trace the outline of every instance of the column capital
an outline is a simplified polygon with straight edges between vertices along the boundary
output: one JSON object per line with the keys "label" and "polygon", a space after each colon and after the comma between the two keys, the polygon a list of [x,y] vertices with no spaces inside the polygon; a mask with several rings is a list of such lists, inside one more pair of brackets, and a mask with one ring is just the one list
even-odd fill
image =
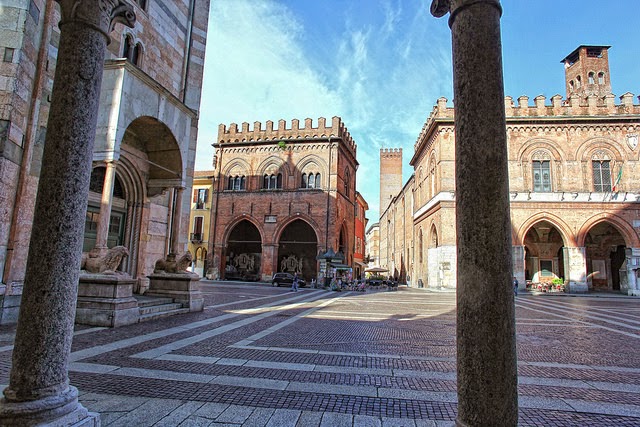
{"label": "column capital", "polygon": [[136,19],[133,6],[122,0],[55,0],[60,4],[61,10],[61,19],[59,25],[60,27],[70,23],[77,23],[91,27],[103,34],[109,44],[110,39],[109,35],[117,22],[132,28],[135,23]]}
{"label": "column capital", "polygon": [[450,12],[449,25],[451,26],[457,14],[467,7],[477,4],[484,3],[496,7],[502,15],[502,8],[499,0],[433,0],[430,9],[432,16],[439,18]]}

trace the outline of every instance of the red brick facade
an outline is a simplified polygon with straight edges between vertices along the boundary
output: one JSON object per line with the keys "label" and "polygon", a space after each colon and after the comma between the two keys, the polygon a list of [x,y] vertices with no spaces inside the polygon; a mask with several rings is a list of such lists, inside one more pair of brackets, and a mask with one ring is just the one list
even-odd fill
{"label": "red brick facade", "polygon": [[325,253],[328,248],[344,252],[346,265],[354,265],[354,218],[356,194],[356,145],[339,117],[334,117],[328,126],[324,117],[318,120],[317,127],[313,127],[311,119],[306,119],[302,129],[298,120],[293,120],[290,127],[281,119],[276,130],[270,120],[264,129],[257,121],[251,130],[248,123],[243,123],[240,130],[234,123],[229,128],[220,124],[214,160],[215,174],[211,214],[209,251],[212,255],[210,277],[270,280],[273,273],[280,271],[298,272],[308,281],[317,277],[319,267],[316,258],[319,252]]}

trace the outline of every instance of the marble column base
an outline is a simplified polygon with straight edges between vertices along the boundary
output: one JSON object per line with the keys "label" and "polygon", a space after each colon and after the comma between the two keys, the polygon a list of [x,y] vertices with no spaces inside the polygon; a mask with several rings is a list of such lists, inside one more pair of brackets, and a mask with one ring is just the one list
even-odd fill
{"label": "marble column base", "polygon": [[190,312],[202,311],[204,307],[204,299],[201,292],[199,283],[200,279],[198,275],[187,273],[158,273],[148,276],[150,283],[149,289],[144,295],[173,298],[175,302],[182,304],[184,308],[189,308]]}
{"label": "marble column base", "polygon": [[0,407],[0,425],[10,427],[42,426],[61,427],[101,427],[100,415],[89,411],[78,402],[78,390],[71,386],[61,394],[32,401],[12,402],[2,399]]}
{"label": "marble column base", "polygon": [[90,274],[80,276],[79,283],[75,323],[96,326],[115,327],[138,323],[140,315],[137,301],[133,296],[133,288],[136,283],[135,279],[113,275]]}
{"label": "marble column base", "polygon": [[628,291],[628,295],[631,296],[640,296],[640,289],[629,289]]}

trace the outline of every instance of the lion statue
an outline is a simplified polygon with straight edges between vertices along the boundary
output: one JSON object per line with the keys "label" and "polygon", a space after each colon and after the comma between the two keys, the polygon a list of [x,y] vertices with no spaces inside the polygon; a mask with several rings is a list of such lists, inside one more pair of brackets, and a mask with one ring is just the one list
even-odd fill
{"label": "lion statue", "polygon": [[126,274],[126,273],[117,270],[123,258],[129,256],[129,252],[127,248],[123,246],[116,246],[107,250],[106,254],[100,256],[96,254],[88,253],[82,253],[81,270],[83,270],[89,274],[105,274],[109,275]]}
{"label": "lion statue", "polygon": [[183,255],[176,259],[176,254],[169,254],[165,259],[161,259],[157,260],[155,264],[154,273],[177,273],[182,274],[189,273],[185,270],[191,265],[193,257],[191,253],[188,251]]}

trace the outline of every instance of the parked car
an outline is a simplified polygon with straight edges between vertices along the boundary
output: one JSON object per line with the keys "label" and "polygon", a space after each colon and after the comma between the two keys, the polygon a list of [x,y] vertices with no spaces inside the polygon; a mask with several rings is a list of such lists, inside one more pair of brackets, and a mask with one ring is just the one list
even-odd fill
{"label": "parked car", "polygon": [[[288,286],[292,286],[294,278],[293,274],[285,272],[274,273],[272,280],[272,286],[277,287],[281,285]],[[306,281],[302,278],[298,276],[298,287],[306,287]]]}

